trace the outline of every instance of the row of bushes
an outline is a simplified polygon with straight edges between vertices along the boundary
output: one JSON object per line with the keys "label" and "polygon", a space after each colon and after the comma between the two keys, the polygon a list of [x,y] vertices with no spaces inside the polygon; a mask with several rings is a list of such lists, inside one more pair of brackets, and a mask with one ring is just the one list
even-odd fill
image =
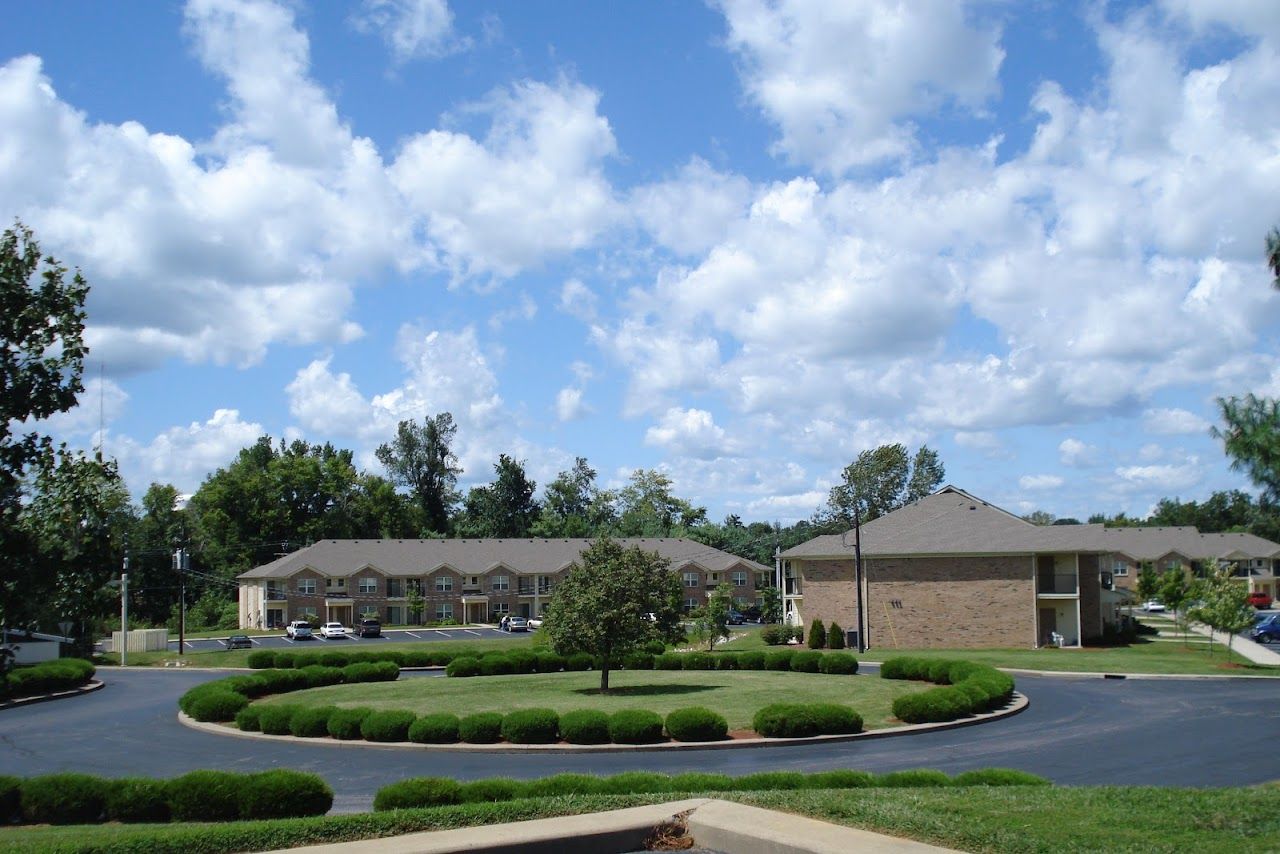
{"label": "row of bushes", "polygon": [[342,668],[313,665],[297,670],[265,670],[254,674],[233,676],[196,686],[185,693],[178,701],[180,709],[195,720],[210,722],[223,722],[235,719],[238,713],[247,707],[250,700],[258,697],[332,685],[387,681],[396,681],[400,669],[393,662],[355,662]]}
{"label": "row of bushes", "polygon": [[419,716],[409,711],[265,704],[243,707],[235,716],[236,725],[243,730],[308,738],[331,737],[340,740],[364,740],[376,742],[458,743],[484,744],[502,741],[519,744],[547,744],[563,740],[572,744],[641,744],[661,742],[665,734],[676,741],[712,741],[726,738],[728,727],[724,717],[700,706],[674,710],[664,718],[649,710],[624,710],[610,714],[597,710],[576,710],[559,714],[549,709],[521,709],[505,714],[490,711],[460,717],[450,713],[430,713]]}
{"label": "row of bushes", "polygon": [[145,778],[110,779],[77,773],[61,773],[28,778],[0,777],[0,824],[87,824],[109,821],[123,822],[214,821],[284,818],[324,815],[332,806],[333,792],[319,775],[284,769],[246,774],[207,770],[197,771],[169,780]]}
{"label": "row of bushes", "polygon": [[[286,668],[301,668],[318,664],[331,667],[344,667],[351,663],[390,661],[401,667],[445,667],[458,658],[480,658],[497,655],[551,656],[551,651],[537,652],[528,649],[484,651],[462,647],[449,649],[430,644],[421,649],[300,652],[288,650],[256,650],[247,657],[248,667],[255,669]],[[642,648],[642,652],[652,655],[662,654],[666,647],[661,641],[650,641]],[[592,657],[586,654],[586,659],[594,664]],[[588,666],[577,669],[592,669]],[[544,670],[530,672],[550,672]]]}
{"label": "row of bushes", "polygon": [[761,638],[764,643],[771,646],[786,644],[794,639],[798,642],[803,642],[805,632],[801,626],[778,625],[771,625],[761,629]]}
{"label": "row of bushes", "polygon": [[861,732],[863,728],[863,719],[856,711],[849,707],[833,703],[800,704],[793,703],[777,703],[762,708],[753,716],[753,728],[759,736],[782,738],[801,738],[822,735],[849,734]]}
{"label": "row of bushes", "polygon": [[1045,778],[1017,770],[996,768],[970,771],[951,777],[940,771],[924,769],[875,774],[853,770],[837,770],[808,773],[787,771],[765,772],[736,777],[714,773],[695,772],[673,775],[644,771],[625,772],[608,778],[570,772],[527,782],[506,778],[490,778],[462,783],[449,778],[435,777],[414,778],[387,785],[377,792],[374,801],[375,811],[570,795],[620,795],[658,793],[699,793],[772,790],[843,789],[882,787],[914,788],[918,787],[1050,785]]}
{"label": "row of bushes", "polygon": [[[824,654],[816,651],[779,650],[775,651],[728,652],[713,654],[699,651],[682,653],[668,652],[657,655],[646,652],[636,652],[622,657],[614,666],[626,670],[767,670],[852,675],[858,672],[858,662],[853,655],[845,653]],[[514,650],[509,652],[495,651],[479,657],[471,656],[456,658],[446,668],[447,675],[453,677],[579,671],[594,669],[599,665],[592,656],[584,653],[565,656],[543,651]]]}
{"label": "row of bushes", "polygon": [[95,667],[91,662],[81,659],[65,658],[14,668],[0,683],[0,699],[16,699],[67,690],[86,684],[95,674]]}
{"label": "row of bushes", "polygon": [[969,661],[899,657],[884,662],[881,667],[881,678],[919,680],[933,682],[941,687],[899,697],[893,703],[893,714],[908,724],[949,721],[971,714],[985,712],[1005,705],[1013,695],[1015,685],[1012,677],[990,666]]}

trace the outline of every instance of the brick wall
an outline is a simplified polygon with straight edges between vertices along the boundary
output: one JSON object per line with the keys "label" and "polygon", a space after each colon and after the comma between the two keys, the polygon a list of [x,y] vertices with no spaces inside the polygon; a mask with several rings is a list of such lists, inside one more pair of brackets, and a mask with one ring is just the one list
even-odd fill
{"label": "brick wall", "polygon": [[1097,555],[1082,554],[1078,556],[1079,564],[1080,613],[1081,627],[1081,638],[1086,642],[1100,638],[1102,634],[1102,615],[1100,585],[1100,561]]}

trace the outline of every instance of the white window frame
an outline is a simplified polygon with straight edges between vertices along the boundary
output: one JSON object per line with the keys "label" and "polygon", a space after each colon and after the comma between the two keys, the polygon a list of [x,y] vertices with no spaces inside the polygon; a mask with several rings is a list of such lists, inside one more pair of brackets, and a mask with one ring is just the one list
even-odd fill
{"label": "white window frame", "polygon": [[326,578],[325,581],[326,591],[335,589],[342,590],[346,590],[346,580],[344,576],[343,578]]}
{"label": "white window frame", "polygon": [[316,578],[302,578],[297,580],[296,587],[298,594],[311,595],[315,595],[317,589]]}
{"label": "white window frame", "polygon": [[298,609],[297,618],[300,619],[313,619],[318,618],[318,612],[316,606],[302,606]]}
{"label": "white window frame", "polygon": [[1128,575],[1129,566],[1127,562],[1122,560],[1117,560],[1113,562],[1113,575],[1120,577]]}
{"label": "white window frame", "polygon": [[454,619],[453,603],[449,602],[437,602],[435,608],[435,618],[437,621],[450,620]]}
{"label": "white window frame", "polygon": [[491,584],[491,589],[496,592],[508,592],[510,588],[510,579],[508,575],[495,575],[490,578]]}
{"label": "white window frame", "polygon": [[453,592],[453,577],[449,575],[436,576],[434,587],[437,592]]}
{"label": "white window frame", "polygon": [[499,615],[510,615],[510,604],[506,602],[498,602],[492,604],[493,612]]}
{"label": "white window frame", "polygon": [[699,600],[691,597],[684,600],[684,608],[686,612],[696,610],[700,605]]}
{"label": "white window frame", "polygon": [[694,572],[683,572],[683,586],[686,588],[695,588],[701,586],[701,580],[700,573]]}
{"label": "white window frame", "polygon": [[365,576],[358,579],[358,592],[361,594],[377,594],[377,580],[375,577]]}
{"label": "white window frame", "polygon": [[363,605],[359,607],[359,614],[362,619],[379,619],[379,610],[377,606],[371,605]]}
{"label": "white window frame", "polygon": [[747,587],[747,572],[743,571],[734,571],[731,576],[733,587]]}

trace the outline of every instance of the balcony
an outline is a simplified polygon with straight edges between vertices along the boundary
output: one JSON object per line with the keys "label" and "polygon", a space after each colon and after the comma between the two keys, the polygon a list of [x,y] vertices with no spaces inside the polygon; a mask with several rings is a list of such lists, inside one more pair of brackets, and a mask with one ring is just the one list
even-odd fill
{"label": "balcony", "polygon": [[1067,574],[1038,574],[1038,594],[1047,594],[1070,595],[1078,593],[1077,577],[1074,573]]}
{"label": "balcony", "polygon": [[464,585],[461,589],[461,593],[464,595],[477,595],[483,592],[480,586],[476,585]]}
{"label": "balcony", "polygon": [[517,594],[521,596],[530,596],[534,595],[545,596],[550,595],[555,587],[551,585],[534,587],[521,585],[517,590]]}
{"label": "balcony", "polygon": [[287,594],[285,590],[270,588],[265,589],[265,598],[269,601],[285,601],[287,598]]}

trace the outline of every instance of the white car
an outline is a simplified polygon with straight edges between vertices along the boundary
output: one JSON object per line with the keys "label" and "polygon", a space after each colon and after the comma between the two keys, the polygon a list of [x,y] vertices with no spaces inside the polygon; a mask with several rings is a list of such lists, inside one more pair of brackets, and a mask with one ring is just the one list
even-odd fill
{"label": "white car", "polygon": [[297,620],[289,623],[286,629],[286,637],[294,639],[312,638],[312,633],[309,622],[305,620]]}
{"label": "white car", "polygon": [[540,629],[544,622],[544,616],[536,616],[528,619],[528,628],[532,630]]}
{"label": "white car", "polygon": [[350,631],[339,622],[328,622],[323,625],[320,630],[321,634],[325,639],[338,638],[345,638]]}
{"label": "white car", "polygon": [[1142,605],[1142,610],[1148,612],[1165,612],[1166,608],[1164,604],[1156,600],[1149,600]]}

